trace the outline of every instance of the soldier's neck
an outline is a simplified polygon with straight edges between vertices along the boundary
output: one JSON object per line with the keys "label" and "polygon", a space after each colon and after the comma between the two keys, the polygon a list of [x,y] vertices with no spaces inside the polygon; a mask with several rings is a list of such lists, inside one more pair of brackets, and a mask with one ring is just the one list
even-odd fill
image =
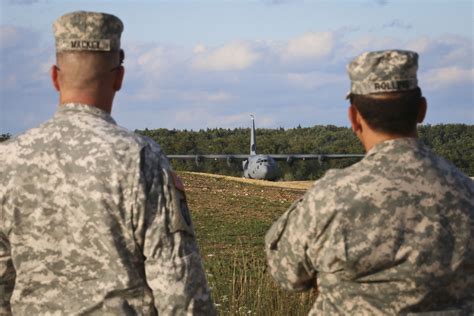
{"label": "soldier's neck", "polygon": [[366,151],[367,152],[371,150],[374,146],[385,141],[394,139],[411,137],[416,138],[417,134],[416,129],[411,133],[405,135],[389,134],[381,133],[373,130],[369,128],[359,135],[359,138],[363,145]]}
{"label": "soldier's neck", "polygon": [[68,93],[61,93],[60,98],[60,105],[71,103],[77,103],[86,104],[90,106],[96,107],[110,114],[112,109],[113,96],[102,96],[91,93],[85,92],[75,93],[74,94]]}

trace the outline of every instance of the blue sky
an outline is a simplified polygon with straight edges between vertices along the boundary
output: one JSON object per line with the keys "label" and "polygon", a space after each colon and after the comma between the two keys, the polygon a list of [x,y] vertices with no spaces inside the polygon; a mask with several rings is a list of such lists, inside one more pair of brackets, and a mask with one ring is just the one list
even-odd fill
{"label": "blue sky", "polygon": [[126,76],[124,86],[117,96],[112,114],[121,125],[130,129],[159,128],[193,129],[221,127],[228,128],[249,126],[249,114],[255,114],[258,127],[272,128],[334,124],[340,126],[348,126],[346,115],[348,105],[344,97],[349,87],[345,66],[354,57],[364,51],[395,48],[415,50],[420,53],[419,81],[430,107],[425,123],[459,123],[474,124],[474,51],[474,10],[472,1],[428,0],[364,0],[300,1],[296,0],[226,1],[162,1],[0,0],[0,133],[16,134],[37,125],[51,116],[57,107],[58,97],[50,83],[48,71],[54,60],[54,44],[51,26],[54,20],[66,12],[84,10],[108,12],[119,16],[126,26],[121,40],[126,53]]}

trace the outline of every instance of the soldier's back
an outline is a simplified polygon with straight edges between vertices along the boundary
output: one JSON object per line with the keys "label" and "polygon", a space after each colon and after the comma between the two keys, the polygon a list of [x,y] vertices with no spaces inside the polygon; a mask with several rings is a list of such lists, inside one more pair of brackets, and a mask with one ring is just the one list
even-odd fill
{"label": "soldier's back", "polygon": [[318,282],[321,294],[313,310],[329,314],[359,313],[370,314],[394,314],[419,311],[438,310],[464,304],[471,299],[474,292],[474,247],[472,241],[474,234],[474,184],[470,179],[444,160],[436,156],[416,139],[399,139],[376,145],[361,162],[343,170],[332,171],[316,184],[311,193],[314,204],[316,235],[308,251],[318,273]]}
{"label": "soldier's back", "polygon": [[140,176],[141,150],[148,145],[156,154],[156,166],[167,161],[159,159],[163,155],[157,145],[116,125],[112,118],[103,111],[86,105],[69,104],[61,107],[53,118],[40,126],[3,144],[0,154],[1,204],[2,221],[0,225],[0,234],[7,236],[10,243],[12,260],[16,271],[15,288],[11,299],[12,311],[19,314],[36,314],[58,312],[65,314],[99,311],[122,312],[150,304],[152,297],[146,284],[143,265],[143,256],[134,235],[142,215],[136,206],[137,193],[141,188]]}

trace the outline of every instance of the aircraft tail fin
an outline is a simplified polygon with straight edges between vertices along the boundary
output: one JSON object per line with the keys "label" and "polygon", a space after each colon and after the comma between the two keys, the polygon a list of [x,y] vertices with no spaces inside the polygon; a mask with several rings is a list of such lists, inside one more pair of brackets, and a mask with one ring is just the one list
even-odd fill
{"label": "aircraft tail fin", "polygon": [[256,142],[255,129],[255,125],[254,116],[252,115],[251,114],[252,126],[250,140],[250,155],[256,155]]}

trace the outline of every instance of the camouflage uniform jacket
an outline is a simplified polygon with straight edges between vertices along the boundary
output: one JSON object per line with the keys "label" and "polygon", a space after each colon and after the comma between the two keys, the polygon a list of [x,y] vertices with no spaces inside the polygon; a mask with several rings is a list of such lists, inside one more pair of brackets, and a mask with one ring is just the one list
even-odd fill
{"label": "camouflage uniform jacket", "polygon": [[0,262],[0,315],[9,314],[22,315],[54,314],[59,315],[156,315],[181,315],[185,314],[210,315],[215,314],[188,211],[182,184],[172,171],[168,161],[158,145],[151,140],[118,127],[110,115],[97,108],[81,104],[68,104],[60,107],[54,117],[40,126],[0,145]]}
{"label": "camouflage uniform jacket", "polygon": [[327,315],[402,315],[412,312],[444,310],[468,305],[474,296],[474,182],[443,159],[436,156],[418,140],[411,138],[404,138],[382,142],[373,147],[360,162],[342,170],[331,170],[321,179],[275,223],[266,235],[266,250],[270,273],[285,288],[293,290],[304,290],[317,286],[319,294],[310,314]]}

